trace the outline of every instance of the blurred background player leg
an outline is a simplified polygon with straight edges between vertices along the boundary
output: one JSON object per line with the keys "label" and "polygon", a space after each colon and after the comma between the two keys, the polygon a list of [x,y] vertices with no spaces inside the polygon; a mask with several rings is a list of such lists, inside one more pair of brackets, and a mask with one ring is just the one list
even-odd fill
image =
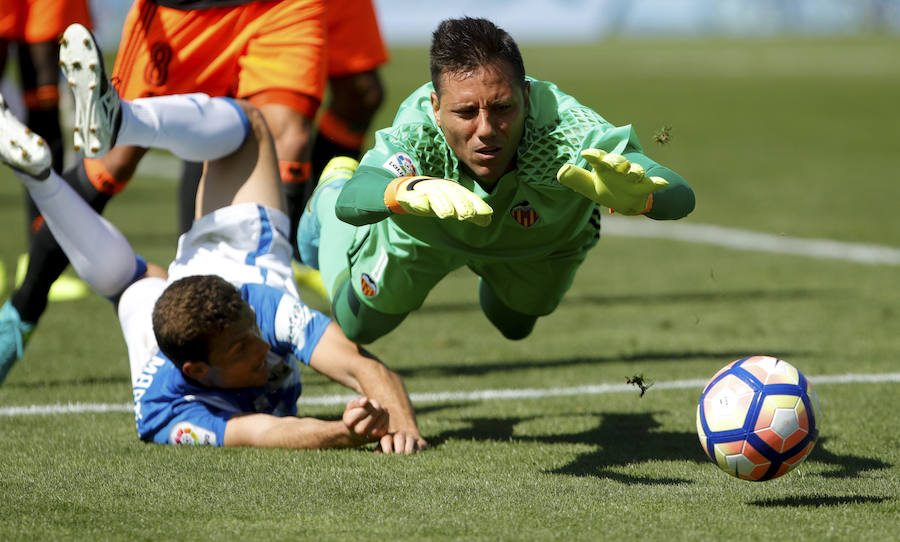
{"label": "blurred background player leg", "polygon": [[[296,226],[309,192],[313,189],[311,163],[313,120],[321,102],[325,87],[325,2],[309,0],[289,0],[267,8],[268,12],[258,16],[254,33],[240,32],[236,40],[243,48],[232,51],[231,62],[222,66],[231,70],[229,77],[222,80],[224,85],[222,93],[247,99],[260,109],[270,128],[278,154],[279,168],[288,201],[288,213],[292,220],[291,243],[296,247]],[[185,164],[179,196],[181,231],[186,231],[192,222],[196,188],[201,170],[196,164]],[[200,88],[205,92],[215,95],[209,88]],[[244,9],[249,11],[253,3],[248,3]],[[219,42],[210,45],[220,48]],[[214,54],[223,57],[217,50]]]}
{"label": "blurred background player leg", "polygon": [[[326,5],[325,19],[326,41],[326,60],[330,98],[318,118],[312,149],[310,172],[312,182],[287,183],[290,198],[295,200],[290,206],[301,212],[316,186],[315,181],[331,158],[338,156],[360,157],[372,119],[383,101],[384,91],[377,69],[389,59],[381,36],[375,11],[371,0],[330,0]],[[186,163],[183,170],[181,194],[181,229],[185,232],[192,221],[196,188],[202,169],[198,163]]]}
{"label": "blurred background player leg", "polygon": [[[299,184],[309,178],[312,119],[321,102],[325,84],[324,47],[324,4],[322,0],[284,0],[280,2],[247,2],[236,5],[190,10],[167,8],[151,0],[135,0],[126,19],[111,81],[123,99],[162,95],[201,92],[214,96],[246,97],[261,110],[272,131],[278,153],[285,183]],[[110,198],[126,187],[146,149],[134,146],[115,147],[101,159],[81,159],[62,175],[92,208],[101,212]],[[21,287],[13,293],[12,301],[23,321],[35,324],[46,309],[48,289],[69,263],[48,230],[43,226],[37,233],[25,279]],[[190,55],[175,55],[175,51],[191,51]]]}
{"label": "blurred background player leg", "polygon": [[[0,22],[0,75],[5,66],[10,44],[16,43],[27,127],[41,134],[49,148],[54,169],[59,172],[63,166],[63,149],[59,119],[59,91],[58,38],[70,24],[77,22],[89,27],[91,23],[87,0],[69,0],[65,2],[54,0],[9,0],[4,2]],[[67,263],[63,255],[60,266],[56,244],[46,229],[29,196],[26,194],[27,223],[29,257],[20,258],[15,282],[18,289],[0,310],[0,366],[8,366],[21,356],[22,349],[44,308],[52,289],[55,300],[85,296],[88,288],[77,279],[67,278],[57,282]],[[26,266],[35,268],[32,273],[18,271]],[[27,262],[36,262],[35,266],[28,266]]]}
{"label": "blurred background player leg", "polygon": [[[54,170],[63,171],[63,147],[59,116],[59,94],[58,37],[69,24],[78,22],[90,27],[90,15],[86,0],[75,0],[68,2],[15,0],[4,4],[4,10],[8,10],[3,17],[7,24],[0,23],[5,30],[0,30],[3,54],[8,56],[12,45],[17,55],[24,109],[24,119],[28,127],[41,135],[50,147]],[[49,300],[63,300],[84,297],[89,289],[79,279],[64,276],[53,282],[49,294]],[[25,198],[27,240],[30,248],[43,221],[26,191]],[[17,261],[14,281],[17,287],[23,283],[29,259],[27,254],[22,254]],[[4,64],[0,60],[0,74]]]}
{"label": "blurred background player leg", "polygon": [[[292,232],[292,242],[297,248],[296,233],[300,216],[316,185],[315,181],[331,158],[338,156],[360,157],[372,119],[383,101],[384,91],[377,69],[389,59],[381,36],[375,11],[371,0],[330,0],[326,5],[325,19],[326,43],[326,59],[330,99],[319,115],[311,153],[311,164],[281,162]],[[193,219],[194,199],[202,168],[199,164],[185,163],[180,191],[180,225],[182,233],[188,229]],[[312,269],[295,264],[295,279],[302,286],[327,299],[319,274]],[[270,122],[277,142],[284,125]],[[298,176],[291,173],[291,166],[298,171],[308,168],[309,173]],[[282,114],[275,113],[267,117],[283,118]],[[284,155],[279,147],[279,156]]]}
{"label": "blurred background player leg", "polygon": [[[298,208],[301,213],[316,186],[316,181],[332,158],[342,156],[357,159],[361,157],[366,136],[374,116],[383,101],[384,91],[377,69],[388,60],[388,54],[381,36],[375,11],[371,0],[330,0],[327,4],[326,17],[326,53],[329,91],[329,98],[319,115],[312,150],[312,182],[304,183],[301,197],[302,205]],[[329,297],[319,272],[305,265],[294,263],[294,277],[299,286],[315,293],[325,302]]]}
{"label": "blurred background player leg", "polygon": [[376,15],[371,0],[330,0],[327,5],[326,18],[327,43],[326,52],[330,98],[319,116],[312,154],[312,172],[317,177],[334,156],[348,156],[358,160],[361,156],[365,139],[373,118],[384,98],[384,90],[377,69],[389,59],[381,36]]}

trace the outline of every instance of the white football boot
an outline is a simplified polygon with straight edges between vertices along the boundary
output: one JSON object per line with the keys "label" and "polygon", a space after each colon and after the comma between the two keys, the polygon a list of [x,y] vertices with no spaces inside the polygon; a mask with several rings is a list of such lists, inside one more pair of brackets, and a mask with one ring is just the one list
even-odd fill
{"label": "white football boot", "polygon": [[74,136],[73,149],[82,152],[87,158],[99,158],[106,154],[114,144],[121,120],[119,95],[109,81],[105,69],[102,53],[90,31],[80,24],[73,24],[68,27],[60,40],[60,65],[65,75],[74,97],[75,107],[73,127]]}
{"label": "white football boot", "polygon": [[0,95],[0,161],[19,171],[38,179],[45,179],[50,173],[52,159],[49,147],[42,138],[24,125],[9,109],[2,95]]}

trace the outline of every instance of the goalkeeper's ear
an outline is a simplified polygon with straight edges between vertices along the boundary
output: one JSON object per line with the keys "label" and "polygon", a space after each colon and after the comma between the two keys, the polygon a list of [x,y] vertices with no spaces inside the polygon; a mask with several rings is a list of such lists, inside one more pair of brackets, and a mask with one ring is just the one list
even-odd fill
{"label": "goalkeeper's ear", "polygon": [[440,99],[436,91],[432,91],[431,96],[430,94],[431,104],[433,109],[433,113],[438,127],[441,128],[440,105]]}
{"label": "goalkeeper's ear", "polygon": [[524,104],[524,112],[526,117],[530,112],[530,90],[531,88],[530,81],[526,80],[524,82],[523,94]]}

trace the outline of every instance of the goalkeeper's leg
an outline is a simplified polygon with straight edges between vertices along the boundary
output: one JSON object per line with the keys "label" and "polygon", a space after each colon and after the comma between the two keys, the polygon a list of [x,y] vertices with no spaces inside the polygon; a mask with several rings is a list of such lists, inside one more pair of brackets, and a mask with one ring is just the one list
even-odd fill
{"label": "goalkeeper's leg", "polygon": [[353,244],[356,227],[337,219],[334,208],[342,183],[336,182],[320,188],[311,200],[309,208],[301,221],[298,237],[305,263],[313,263],[321,272],[323,283],[332,303],[332,315],[349,340],[359,344],[370,343],[391,331],[404,320],[408,313],[388,314],[375,310],[361,301],[351,284],[347,255],[348,248]]}
{"label": "goalkeeper's leg", "polygon": [[483,311],[489,320],[507,339],[518,340],[527,337],[532,331],[539,317],[553,313],[572,284],[576,273],[587,252],[597,241],[597,235],[591,230],[585,230],[584,234],[574,239],[570,250],[564,250],[557,256],[546,257],[531,261],[524,261],[478,264],[469,264],[473,271],[480,276],[479,297]]}
{"label": "goalkeeper's leg", "polygon": [[538,317],[519,312],[511,308],[498,298],[488,283],[482,279],[479,283],[479,300],[483,311],[488,319],[508,340],[521,340],[528,336],[533,330]]}
{"label": "goalkeeper's leg", "polygon": [[397,327],[406,317],[409,313],[397,314],[386,314],[372,308],[361,302],[351,285],[349,278],[346,278],[336,286],[332,306],[333,316],[343,331],[346,337],[357,344],[368,344],[385,335]]}

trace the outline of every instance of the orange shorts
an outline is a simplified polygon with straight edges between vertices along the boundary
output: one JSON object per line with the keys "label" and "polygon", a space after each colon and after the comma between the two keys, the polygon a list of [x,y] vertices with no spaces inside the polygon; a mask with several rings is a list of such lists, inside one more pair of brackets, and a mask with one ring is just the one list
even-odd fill
{"label": "orange shorts", "polygon": [[27,43],[39,43],[57,40],[71,23],[79,23],[91,29],[91,20],[89,8],[86,0],[0,0],[0,38],[12,41],[23,41]]}
{"label": "orange shorts", "polygon": [[[202,92],[215,96],[247,98],[266,90],[284,98],[274,100],[291,106],[310,117],[314,115],[323,97],[326,81],[324,58],[325,37],[324,26],[324,2],[320,0],[294,0],[251,2],[233,6],[185,11],[160,6],[149,0],[136,0],[127,16],[111,80],[122,98],[131,99],[156,95]],[[302,98],[292,102],[291,95]]]}
{"label": "orange shorts", "polygon": [[326,1],[327,72],[329,77],[339,77],[369,71],[386,62],[388,57],[380,32],[375,11],[371,0],[330,0]]}

